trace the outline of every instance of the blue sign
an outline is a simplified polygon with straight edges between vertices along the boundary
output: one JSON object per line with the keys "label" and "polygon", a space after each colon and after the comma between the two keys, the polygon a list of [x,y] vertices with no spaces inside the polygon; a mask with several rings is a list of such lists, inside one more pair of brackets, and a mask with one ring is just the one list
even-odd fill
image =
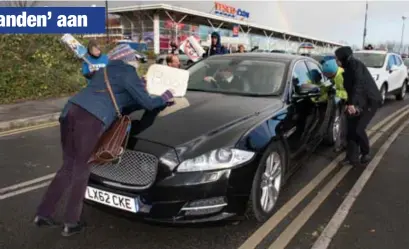
{"label": "blue sign", "polygon": [[59,34],[72,33],[76,34],[99,33],[105,33],[105,7],[0,7],[0,33],[5,34]]}

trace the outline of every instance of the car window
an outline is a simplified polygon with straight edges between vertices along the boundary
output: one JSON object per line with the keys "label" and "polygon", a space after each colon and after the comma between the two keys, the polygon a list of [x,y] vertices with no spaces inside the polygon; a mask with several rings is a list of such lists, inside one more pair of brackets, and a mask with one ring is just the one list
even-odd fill
{"label": "car window", "polygon": [[355,52],[354,55],[354,57],[358,59],[368,67],[375,68],[381,68],[384,66],[385,62],[386,55],[385,54],[371,53],[360,53]]}
{"label": "car window", "polygon": [[190,90],[238,94],[243,95],[279,95],[282,89],[283,82],[285,81],[285,74],[287,66],[284,62],[276,61],[272,61],[271,59],[257,58],[223,57],[211,57],[204,60],[200,61],[188,68],[189,75],[188,89]]}
{"label": "car window", "polygon": [[409,67],[409,59],[406,59],[402,62],[406,65],[405,66]]}
{"label": "car window", "polygon": [[310,78],[313,83],[317,84],[321,84],[325,82],[325,77],[322,72],[321,68],[316,63],[309,61],[306,62],[308,68],[310,72]]}
{"label": "car window", "polygon": [[402,65],[402,61],[400,57],[396,55],[394,55],[395,60],[395,64],[398,66],[401,66]]}
{"label": "car window", "polygon": [[393,57],[394,57],[393,55],[389,55],[387,65],[387,70],[389,70],[394,64],[395,66],[395,61]]}
{"label": "car window", "polygon": [[293,85],[297,85],[299,86],[306,83],[311,83],[311,81],[309,75],[309,71],[304,61],[301,61],[297,62],[293,70],[292,77],[292,81]]}

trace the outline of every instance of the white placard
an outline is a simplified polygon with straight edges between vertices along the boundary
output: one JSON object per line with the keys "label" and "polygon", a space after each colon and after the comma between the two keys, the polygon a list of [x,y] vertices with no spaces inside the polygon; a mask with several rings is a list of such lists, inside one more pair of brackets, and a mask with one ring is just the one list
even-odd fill
{"label": "white placard", "polygon": [[186,70],[171,67],[164,65],[156,64],[152,64],[149,68],[147,73],[145,77],[147,82],[147,89],[148,93],[152,95],[159,96],[163,94],[167,90],[173,90],[174,94],[174,97],[184,97],[186,93],[189,79],[189,72]]}
{"label": "white placard", "polygon": [[194,36],[190,36],[181,43],[180,50],[182,50],[189,58],[189,59],[195,62],[202,58],[205,52],[201,45],[200,44],[196,39]]}
{"label": "white placard", "polygon": [[70,34],[64,34],[61,38],[61,42],[67,46],[77,57],[83,59],[85,56],[87,52],[87,48],[84,46],[76,39]]}

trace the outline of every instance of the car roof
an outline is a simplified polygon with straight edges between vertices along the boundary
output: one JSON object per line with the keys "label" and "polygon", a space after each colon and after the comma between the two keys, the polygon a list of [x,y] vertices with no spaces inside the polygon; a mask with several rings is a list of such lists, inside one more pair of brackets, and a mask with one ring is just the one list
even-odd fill
{"label": "car roof", "polygon": [[304,56],[288,54],[280,53],[266,53],[252,52],[250,53],[237,53],[233,54],[217,55],[210,57],[211,58],[230,57],[248,59],[255,59],[259,58],[266,59],[270,59],[278,61],[289,62],[300,59],[305,59],[306,57]]}
{"label": "car roof", "polygon": [[354,53],[364,53],[379,54],[389,54],[387,53],[391,54],[387,51],[381,50],[357,50],[359,51],[354,51]]}

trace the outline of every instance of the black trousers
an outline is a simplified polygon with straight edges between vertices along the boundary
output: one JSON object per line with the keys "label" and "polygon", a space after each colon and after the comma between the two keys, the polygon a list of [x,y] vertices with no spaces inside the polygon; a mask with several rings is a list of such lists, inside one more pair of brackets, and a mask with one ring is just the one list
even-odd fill
{"label": "black trousers", "polygon": [[370,107],[362,111],[359,116],[348,116],[347,119],[347,159],[352,162],[359,162],[360,155],[368,155],[370,152],[370,146],[368,137],[366,132],[366,128],[376,113],[378,108],[374,107]]}

